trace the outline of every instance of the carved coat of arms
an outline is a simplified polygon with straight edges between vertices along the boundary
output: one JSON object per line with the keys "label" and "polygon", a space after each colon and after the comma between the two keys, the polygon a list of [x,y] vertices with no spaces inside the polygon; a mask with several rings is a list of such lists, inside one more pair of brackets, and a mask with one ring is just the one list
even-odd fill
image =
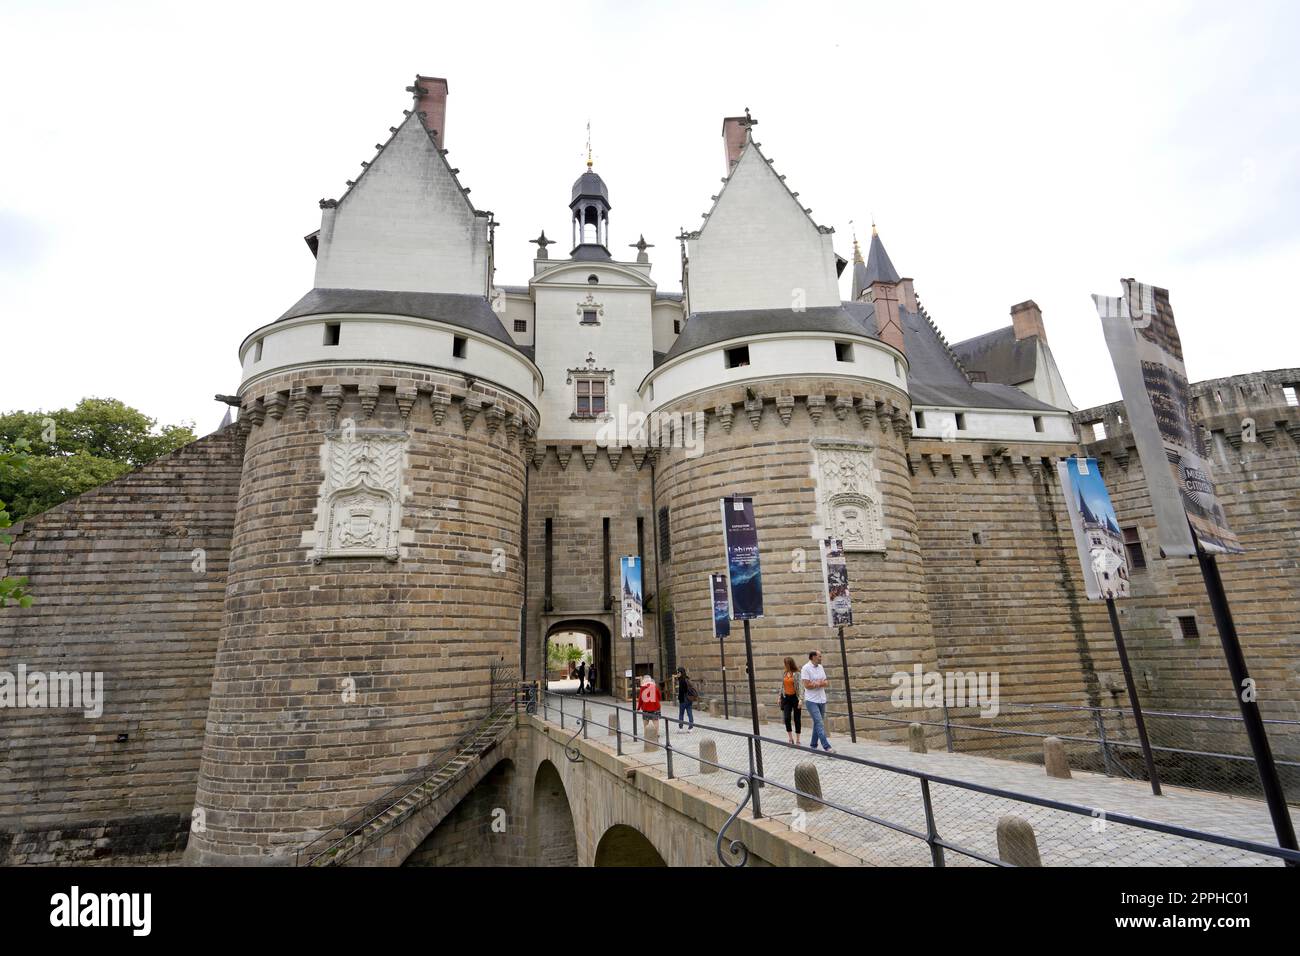
{"label": "carved coat of arms", "polygon": [[874,467],[871,445],[865,443],[829,440],[813,441],[819,515],[825,535],[841,539],[846,551],[885,551],[885,537],[877,471]]}
{"label": "carved coat of arms", "polygon": [[362,429],[327,431],[322,448],[322,467],[325,477],[320,489],[314,528],[303,535],[303,543],[310,546],[308,558],[314,562],[337,557],[380,557],[396,561],[400,555],[402,502],[407,493],[402,483],[409,437],[405,431]]}

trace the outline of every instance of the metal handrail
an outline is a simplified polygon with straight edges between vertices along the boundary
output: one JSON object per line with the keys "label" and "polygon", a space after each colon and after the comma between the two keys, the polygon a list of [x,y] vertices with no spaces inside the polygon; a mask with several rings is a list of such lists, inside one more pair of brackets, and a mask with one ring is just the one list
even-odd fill
{"label": "metal handrail", "polygon": [[[928,815],[930,811],[928,785],[932,783],[1091,818],[1095,817],[1095,809],[1052,799],[956,779],[911,768],[841,753],[820,753],[819,757],[911,777],[923,783],[923,800]],[[1253,841],[1211,833],[1107,810],[1106,820],[1140,829],[1278,858],[1290,865],[1300,865],[1300,852]],[[824,797],[806,793],[753,771],[717,764],[681,750],[676,750],[691,759],[717,768],[818,802],[860,819],[880,825],[924,841],[933,848],[940,846],[984,862],[1007,865],[1004,861],[996,861],[979,852],[944,840],[935,833],[928,835],[830,801]],[[807,753],[810,749],[784,741],[696,721],[694,727],[712,732],[747,739],[754,745],[763,743]],[[619,712],[635,713],[635,708],[589,699],[584,704],[603,707]],[[668,751],[673,750],[668,739],[654,742]],[[553,695],[558,697],[562,715],[565,695]],[[647,739],[633,732],[629,735],[635,740]],[[755,818],[762,816],[755,807]],[[553,696],[543,689],[543,696]]]}
{"label": "metal handrail", "polygon": [[[514,679],[514,671],[493,664],[490,670],[489,710],[485,717],[437,754],[425,765],[339,823],[331,827],[295,852],[295,866],[301,865],[304,855],[308,866],[325,857],[399,804],[457,758],[473,749],[473,745],[485,731],[496,727],[507,712],[518,713],[519,689],[517,679],[512,686],[501,682],[501,678]],[[325,840],[341,829],[344,834],[318,852],[310,853],[311,848]],[[511,686],[508,697],[503,697],[498,705],[497,688]],[[376,814],[372,809],[378,805],[383,806]],[[359,825],[353,826],[354,822],[363,818]]]}

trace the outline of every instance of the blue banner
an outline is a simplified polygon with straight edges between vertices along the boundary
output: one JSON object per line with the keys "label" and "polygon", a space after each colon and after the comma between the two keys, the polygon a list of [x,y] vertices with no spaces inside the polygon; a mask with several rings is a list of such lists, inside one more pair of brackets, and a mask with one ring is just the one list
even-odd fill
{"label": "blue banner", "polygon": [[763,617],[763,608],[760,561],[752,497],[731,496],[721,500],[727,565],[728,585],[732,620],[756,619]]}
{"label": "blue banner", "polygon": [[713,619],[714,637],[721,639],[730,635],[730,607],[726,577],[722,574],[709,574],[710,589],[713,612]]}

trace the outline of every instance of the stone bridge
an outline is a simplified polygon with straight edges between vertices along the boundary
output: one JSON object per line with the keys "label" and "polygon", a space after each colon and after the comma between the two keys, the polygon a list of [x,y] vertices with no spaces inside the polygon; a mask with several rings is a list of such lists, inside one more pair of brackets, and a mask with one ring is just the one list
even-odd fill
{"label": "stone bridge", "polygon": [[[614,738],[592,724],[591,739],[574,741],[570,746],[583,758],[575,763],[566,757],[565,746],[573,732],[521,713],[515,729],[440,798],[402,822],[349,861],[347,865],[408,866],[686,866],[719,865],[715,848],[718,833],[745,793],[738,788],[730,800],[681,780],[669,780],[663,768],[648,766],[635,755],[616,756]],[[748,865],[851,865],[859,862],[812,838],[792,832],[787,825],[765,819],[753,820],[746,810],[729,829],[726,837],[743,841],[750,850]]]}

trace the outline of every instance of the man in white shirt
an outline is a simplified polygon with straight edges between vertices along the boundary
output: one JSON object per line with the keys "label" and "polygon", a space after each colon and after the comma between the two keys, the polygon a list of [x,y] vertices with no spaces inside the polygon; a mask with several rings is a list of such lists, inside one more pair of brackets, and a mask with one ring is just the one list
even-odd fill
{"label": "man in white shirt", "polygon": [[821,651],[814,650],[809,655],[809,662],[802,666],[800,678],[805,692],[804,701],[813,721],[813,732],[810,745],[815,751],[820,739],[826,752],[833,753],[824,725],[828,681],[822,663]]}

